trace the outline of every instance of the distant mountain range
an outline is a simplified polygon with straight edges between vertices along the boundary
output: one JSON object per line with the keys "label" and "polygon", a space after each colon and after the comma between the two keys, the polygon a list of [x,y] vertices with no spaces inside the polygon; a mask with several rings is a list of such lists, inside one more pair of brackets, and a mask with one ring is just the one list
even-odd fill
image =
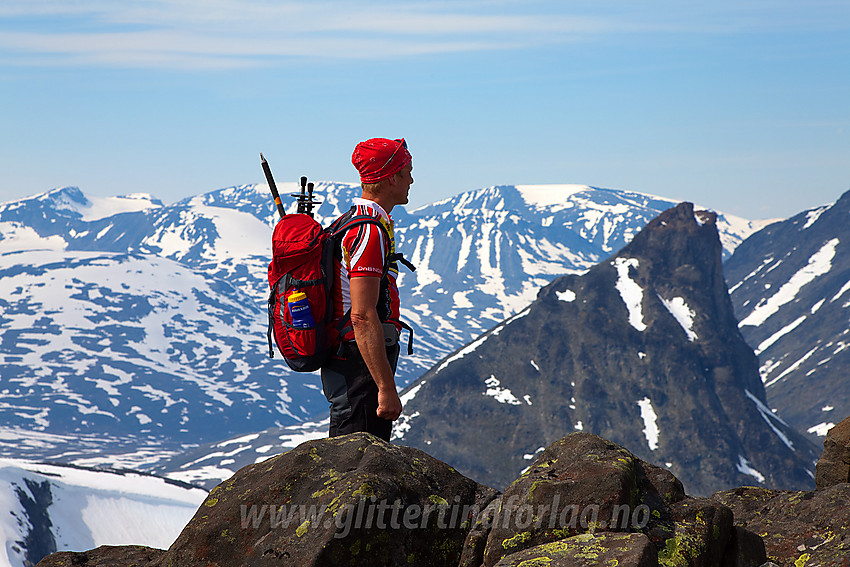
{"label": "distant mountain range", "polygon": [[[3,394],[0,445],[6,455],[60,459],[94,465],[105,463],[147,468],[192,446],[273,427],[288,427],[327,411],[317,376],[290,373],[279,359],[269,361],[265,341],[267,268],[274,211],[265,186],[240,186],[216,191],[167,205],[145,195],[91,199],[75,188],[64,188],[0,206],[0,390]],[[583,271],[627,242],[644,224],[674,202],[642,194],[580,186],[505,186],[475,191],[410,212],[396,209],[398,247],[420,268],[401,277],[405,318],[416,327],[416,356],[403,358],[398,383],[409,384],[437,361],[530,303],[540,287],[561,274]],[[342,212],[359,189],[352,185],[319,183],[315,192],[323,199],[316,218],[324,224]],[[760,224],[723,216],[719,222],[727,254]],[[295,186],[281,185],[282,192],[295,191]]]}
{"label": "distant mountain range", "polygon": [[[739,331],[760,356],[761,378],[769,368],[779,380],[774,382],[766,376],[766,396],[758,393],[759,385],[751,384],[743,390],[751,419],[754,406],[764,423],[784,432],[790,425],[814,440],[817,446],[831,424],[850,414],[845,386],[848,369],[844,360],[848,318],[846,296],[848,276],[839,243],[846,240],[848,195],[844,195],[837,203],[802,213],[789,220],[776,223],[750,237],[729,257],[728,237],[724,237],[724,225],[719,217],[715,222],[721,241],[728,240],[721,253],[728,259],[723,267],[735,312],[742,321],[760,303],[776,307],[763,326],[742,324]],[[271,452],[289,449],[306,440],[327,435],[327,419],[270,429],[205,445],[159,464],[156,471],[211,486],[243,465],[267,458]],[[646,457],[674,467],[673,459],[660,461],[659,449],[649,450],[649,442],[640,437],[644,415],[649,419],[655,411],[654,397],[640,407],[640,422],[624,425],[622,435],[638,453],[646,442]],[[726,450],[723,458],[732,463],[723,474],[729,484],[741,479],[752,485],[767,477],[746,455],[743,462]],[[414,401],[422,383],[410,386],[403,397],[406,410],[396,430],[405,437],[408,431],[416,431],[419,414]],[[446,357],[437,368],[482,344],[487,335],[483,335]],[[834,352],[828,361],[805,354],[818,345]],[[681,318],[686,315],[684,298],[681,304],[670,302],[666,312],[668,318],[676,311]],[[673,326],[671,345],[690,337],[686,329]],[[813,332],[803,324],[811,319],[815,313],[830,320],[818,320],[821,331]],[[783,356],[777,345],[795,340],[790,348],[799,352],[797,356]],[[520,458],[533,458],[535,447],[529,446],[507,460]],[[767,362],[771,355],[787,359],[781,369]],[[501,382],[486,389],[498,394],[511,389]],[[689,340],[686,346],[675,349],[685,357],[692,355],[693,346]],[[792,445],[812,448],[806,441],[792,441],[793,434],[782,433]],[[788,396],[777,395],[783,391],[777,384],[795,385]],[[788,269],[778,269],[772,258],[784,258]],[[590,427],[587,419],[578,418],[573,426]],[[775,338],[763,351],[758,347],[769,337]],[[480,400],[482,412],[491,398],[481,396]],[[635,408],[628,404],[630,419],[636,420]],[[800,483],[799,467],[796,479],[786,478],[783,482]],[[554,342],[561,334],[554,333],[543,340]],[[734,337],[737,333],[726,321],[727,333]],[[739,354],[750,367],[755,359]],[[732,396],[741,401],[739,386]],[[835,337],[830,340],[821,340],[824,334]],[[676,431],[675,427],[666,426],[663,431]],[[791,325],[803,315],[806,320]],[[577,413],[576,409],[569,408],[567,414]],[[715,281],[715,294],[721,286]],[[730,431],[728,423],[720,428]],[[808,473],[801,481],[808,482]]]}

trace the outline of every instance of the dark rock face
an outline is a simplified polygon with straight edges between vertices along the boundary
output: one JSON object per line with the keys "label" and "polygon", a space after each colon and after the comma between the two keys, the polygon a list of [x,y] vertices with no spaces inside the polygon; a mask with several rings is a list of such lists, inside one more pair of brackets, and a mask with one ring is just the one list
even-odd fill
{"label": "dark rock face", "polygon": [[686,202],[659,215],[615,256],[579,276],[564,276],[541,290],[534,305],[440,363],[407,390],[406,419],[399,428],[404,443],[426,450],[473,478],[500,488],[512,481],[544,447],[574,430],[591,432],[622,445],[649,462],[664,465],[681,479],[690,494],[708,495],[720,489],[749,484],[801,489],[812,487],[812,465],[818,457],[813,445],[767,409],[756,357],[739,332],[722,274],[721,249],[713,213],[697,212]]}
{"label": "dark rock face", "polygon": [[845,483],[812,492],[781,491],[750,487],[743,487],[715,494],[712,499],[730,508],[733,512],[736,524],[761,537],[769,559],[781,567],[798,567],[802,565],[817,565],[821,567],[847,567],[850,562],[850,509],[847,504],[850,500],[850,484]]}
{"label": "dark rock face", "polygon": [[16,487],[15,492],[26,514],[26,519],[31,527],[23,542],[16,542],[26,550],[26,561],[30,564],[34,564],[44,557],[55,552],[57,548],[55,538],[51,530],[52,524],[48,512],[48,508],[53,502],[52,493],[49,480],[40,483],[29,479],[24,479],[26,490],[22,487]]}
{"label": "dark rock face", "polygon": [[496,491],[460,475],[448,466],[415,449],[391,445],[367,434],[355,434],[343,437],[308,442],[291,451],[264,462],[244,468],[214,490],[157,566],[275,566],[279,565],[320,566],[360,564],[374,566],[456,566],[460,560],[463,543],[475,517],[496,495]]}
{"label": "dark rock face", "polygon": [[37,564],[38,567],[146,567],[166,553],[162,550],[154,549],[142,546],[102,546],[93,550],[82,552],[60,552],[50,555]]}
{"label": "dark rock face", "polygon": [[740,526],[735,525],[733,528],[729,542],[726,547],[721,563],[722,567],[764,567],[767,558],[764,542],[760,536]]}
{"label": "dark rock face", "polygon": [[850,417],[842,421],[837,425],[830,429],[824,441],[824,451],[816,467],[816,489],[823,489],[837,484],[850,482]]}
{"label": "dark rock face", "polygon": [[850,414],[850,388],[845,387],[850,365],[847,332],[850,312],[850,191],[832,205],[804,212],[785,221],[775,223],[753,235],[740,245],[724,266],[734,307],[740,321],[742,334],[758,355],[769,407],[777,409],[784,419],[799,431],[822,437],[831,425]]}

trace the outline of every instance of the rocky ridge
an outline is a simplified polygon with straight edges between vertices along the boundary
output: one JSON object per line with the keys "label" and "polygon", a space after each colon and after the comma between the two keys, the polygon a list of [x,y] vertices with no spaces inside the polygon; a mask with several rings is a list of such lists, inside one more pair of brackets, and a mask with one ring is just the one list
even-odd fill
{"label": "rocky ridge", "polygon": [[[845,505],[850,485],[845,482],[797,493],[743,487],[707,498],[688,497],[680,481],[671,472],[641,460],[622,447],[590,433],[576,432],[553,443],[502,493],[469,479],[425,453],[412,448],[394,446],[366,434],[311,441],[263,463],[246,467],[212,491],[179,537],[167,551],[134,546],[104,547],[85,552],[60,552],[43,559],[38,567],[118,567],[131,563],[139,567],[184,566],[266,566],[286,564],[318,567],[343,565],[457,567],[504,567],[617,565],[621,567],[691,566],[758,567],[770,560],[780,567],[805,565],[845,567],[850,524]],[[850,447],[850,419],[830,437],[838,447]]]}

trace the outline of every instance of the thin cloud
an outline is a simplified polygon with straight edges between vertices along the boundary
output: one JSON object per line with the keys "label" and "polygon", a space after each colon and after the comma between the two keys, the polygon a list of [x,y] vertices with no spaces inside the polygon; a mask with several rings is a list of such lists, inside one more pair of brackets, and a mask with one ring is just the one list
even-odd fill
{"label": "thin cloud", "polygon": [[[606,13],[599,15],[594,3],[577,2],[569,4],[575,15],[560,13],[561,3],[492,1],[362,3],[349,1],[277,2],[262,0],[153,0],[100,1],[6,0],[0,8],[0,16],[11,22],[0,28],[0,49],[5,62],[21,65],[94,65],[115,67],[214,68],[267,65],[300,58],[369,59],[460,52],[502,50],[579,41],[613,34],[674,32],[703,33],[726,33],[758,25],[782,26],[793,5],[781,3],[785,10],[772,10],[768,22],[757,19],[767,9],[759,2],[714,5],[709,8],[680,8],[666,2],[655,11],[642,4],[638,11],[632,3],[606,3]],[[834,3],[820,2],[836,9]]]}
{"label": "thin cloud", "polygon": [[192,68],[195,57],[199,68],[215,67],[216,60],[224,67],[261,65],[283,59],[314,57],[345,59],[370,59],[444,53],[508,49],[564,40],[576,35],[595,32],[599,24],[562,18],[560,23],[541,16],[520,17],[420,12],[400,8],[393,11],[334,11],[326,5],[274,5],[255,3],[238,7],[228,0],[208,4],[189,2],[160,2],[149,5],[132,5],[119,11],[113,4],[90,3],[87,10],[79,5],[55,5],[52,12],[43,5],[27,14],[20,5],[6,6],[4,12],[29,20],[28,28],[43,17],[43,26],[36,30],[0,31],[0,48],[23,65],[51,62],[57,65],[93,65]]}

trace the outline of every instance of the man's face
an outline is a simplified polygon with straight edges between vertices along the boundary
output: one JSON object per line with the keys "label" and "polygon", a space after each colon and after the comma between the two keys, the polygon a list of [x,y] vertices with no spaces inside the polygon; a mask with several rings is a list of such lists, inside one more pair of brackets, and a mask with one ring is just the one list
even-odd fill
{"label": "man's face", "polygon": [[395,205],[404,205],[408,203],[408,195],[410,187],[414,181],[412,175],[413,164],[408,164],[397,173],[391,177],[390,184],[391,197]]}

